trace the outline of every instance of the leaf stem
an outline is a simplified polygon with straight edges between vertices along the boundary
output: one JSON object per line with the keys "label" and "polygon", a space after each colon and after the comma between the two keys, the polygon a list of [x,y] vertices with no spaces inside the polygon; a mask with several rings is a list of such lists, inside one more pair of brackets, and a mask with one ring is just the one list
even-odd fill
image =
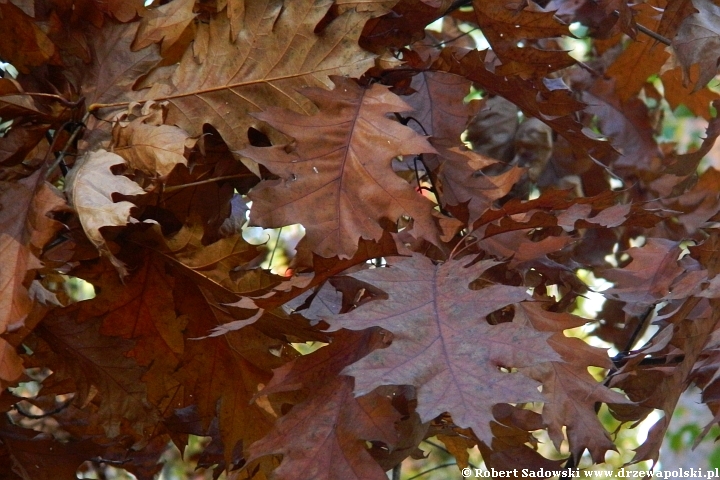
{"label": "leaf stem", "polygon": [[456,466],[458,464],[456,463],[446,463],[426,470],[415,475],[407,479],[408,480],[413,480],[425,475],[433,471],[452,466]]}
{"label": "leaf stem", "polygon": [[63,149],[57,157],[53,163],[48,169],[45,174],[45,179],[47,180],[55,169],[63,162],[69,148],[74,142],[81,130],[83,130],[90,115],[90,111],[87,111],[80,122],[76,126],[67,141]]}
{"label": "leaf stem", "polygon": [[641,32],[662,43],[666,45],[671,46],[672,42],[667,38],[647,28],[640,24],[636,23],[637,29]]}
{"label": "leaf stem", "polygon": [[163,193],[167,193],[179,190],[184,188],[197,186],[199,185],[211,183],[228,179],[239,178],[253,176],[253,174],[241,173],[243,174],[237,174],[218,177],[215,177],[208,179],[190,183],[170,186],[163,189]]}

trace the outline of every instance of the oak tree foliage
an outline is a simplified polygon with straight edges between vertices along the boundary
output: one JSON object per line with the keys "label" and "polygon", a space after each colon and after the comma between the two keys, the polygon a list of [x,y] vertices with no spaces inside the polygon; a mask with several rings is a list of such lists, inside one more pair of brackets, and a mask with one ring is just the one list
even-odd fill
{"label": "oak tree foliage", "polygon": [[[635,453],[634,461],[654,460],[681,392],[697,384],[716,424],[720,418],[720,347],[720,172],[701,163],[720,133],[715,79],[720,55],[720,11],[710,0],[581,1],[317,0],[170,0],[146,4],[141,0],[0,0],[0,58],[18,71],[0,78],[0,410],[0,477],[28,479],[71,478],[84,461],[121,467],[143,479],[153,477],[169,441],[183,451],[191,435],[210,437],[198,464],[237,479],[382,479],[426,438],[438,436],[465,466],[467,449],[477,445],[487,468],[569,467],[604,460],[614,439],[597,417],[602,404],[628,426],[659,410],[664,414]],[[285,276],[260,266],[271,250],[242,237],[246,225],[277,229],[299,223],[305,232]],[[679,107],[707,123],[706,136],[685,152],[662,138],[663,114]],[[612,283],[596,319],[577,315],[590,274]],[[67,291],[81,279],[93,286],[95,297],[80,301]],[[535,436],[543,430],[560,454],[545,459]],[[324,346],[302,356],[293,345],[306,342]],[[582,62],[568,52],[572,40],[585,46]],[[14,387],[32,380],[39,386],[32,395]],[[467,32],[475,29],[488,43],[479,47]],[[566,334],[583,326],[586,339]]]}

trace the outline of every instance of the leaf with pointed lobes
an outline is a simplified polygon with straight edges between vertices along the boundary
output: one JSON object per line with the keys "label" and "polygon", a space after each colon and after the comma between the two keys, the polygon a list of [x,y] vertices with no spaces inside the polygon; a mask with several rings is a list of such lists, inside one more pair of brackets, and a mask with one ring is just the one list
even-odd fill
{"label": "leaf with pointed lobes", "polygon": [[392,344],[385,349],[377,350],[345,369],[342,373],[356,377],[356,394],[364,394],[381,385],[412,385],[417,388],[418,404],[417,411],[423,421],[429,421],[444,412],[450,413],[458,426],[471,427],[481,440],[491,443],[492,435],[489,424],[493,420],[492,406],[499,403],[517,403],[544,400],[537,388],[539,384],[521,374],[502,372],[503,368],[508,369],[531,366],[560,358],[547,342],[550,335],[531,328],[510,323],[490,325],[485,317],[493,311],[530,298],[525,287],[494,285],[478,290],[470,290],[470,283],[498,262],[486,260],[467,266],[467,261],[451,260],[439,265],[417,253],[410,258],[394,263],[390,267],[361,271],[350,275],[387,292],[389,299],[368,302],[349,313],[325,319],[333,330],[344,328],[358,330],[378,325],[393,334]]}
{"label": "leaf with pointed lobes", "polygon": [[114,438],[127,432],[139,439],[153,431],[160,419],[158,410],[148,402],[146,385],[141,379],[145,371],[134,359],[129,358],[124,354],[133,346],[131,341],[100,334],[101,319],[95,317],[78,324],[78,317],[82,309],[82,302],[46,315],[35,333],[46,342],[34,351],[53,372],[54,381],[71,379],[77,387],[73,403],[82,409],[90,402],[98,403],[98,421],[108,438]]}
{"label": "leaf with pointed lobes", "polygon": [[[672,41],[672,47],[683,70],[685,84],[694,83],[694,92],[704,87],[717,74],[720,55],[720,7],[709,0],[696,0],[692,2],[697,11],[691,15],[684,18],[678,29],[676,36]],[[698,64],[700,68],[699,76],[695,79],[689,78],[690,69],[693,64]]]}
{"label": "leaf with pointed lobes", "polygon": [[49,61],[56,53],[56,46],[44,32],[42,26],[35,19],[30,17],[12,2],[1,2],[0,7],[0,17],[3,22],[3,34],[0,40],[0,57],[13,65],[22,73],[29,73],[31,67],[39,66]]}
{"label": "leaf with pointed lobes", "polygon": [[519,3],[514,0],[507,0],[488,2],[480,0],[474,0],[473,6],[478,25],[502,63],[497,69],[497,73],[504,75],[518,75],[524,77],[534,76],[542,77],[553,71],[572,65],[577,62],[563,50],[549,50],[543,47],[541,40],[570,35],[569,28],[550,11],[546,11],[533,3]]}
{"label": "leaf with pointed lobes", "polygon": [[442,138],[459,143],[461,135],[465,130],[471,117],[476,113],[480,102],[474,101],[466,103],[464,99],[470,92],[471,82],[464,77],[444,72],[427,71],[419,73],[412,78],[411,88],[417,92],[405,98],[407,103],[414,108],[407,125],[421,134],[431,136],[436,139]]}
{"label": "leaf with pointed lobes", "polygon": [[381,17],[369,20],[365,25],[359,40],[360,46],[375,53],[383,53],[390,47],[401,48],[421,39],[425,36],[425,27],[430,23],[443,16],[452,3],[452,0],[427,0],[423,1],[411,0],[399,0],[390,13]]}
{"label": "leaf with pointed lobes", "polygon": [[275,428],[264,438],[250,446],[247,458],[248,463],[265,455],[283,454],[282,464],[273,473],[271,478],[275,480],[327,480],[340,478],[351,480],[386,480],[387,476],[381,467],[372,459],[366,448],[366,441],[381,441],[391,447],[397,442],[397,435],[379,426],[393,424],[401,419],[400,414],[393,408],[389,399],[374,392],[355,399],[353,394],[352,379],[345,377],[336,377],[333,381],[328,382],[306,401],[296,406],[276,423]]}
{"label": "leaf with pointed lobes", "polygon": [[407,127],[387,118],[387,113],[410,111],[410,107],[386,87],[376,84],[367,90],[348,78],[332,77],[337,85],[332,92],[319,89],[304,89],[304,94],[316,103],[321,112],[311,117],[272,107],[256,116],[296,140],[294,146],[250,147],[240,153],[262,164],[281,178],[260,183],[249,195],[253,203],[250,216],[251,224],[273,229],[299,222],[306,228],[306,241],[313,252],[325,257],[339,256],[342,260],[355,254],[360,238],[378,240],[383,236],[382,220],[387,219],[395,223],[403,214],[413,217],[415,235],[441,246],[433,214],[433,203],[418,194],[413,187],[393,172],[391,162],[394,157],[435,151],[426,139]]}
{"label": "leaf with pointed lobes", "polygon": [[588,372],[588,367],[595,366],[608,369],[613,366],[605,350],[591,346],[579,339],[565,336],[563,330],[578,327],[587,323],[586,319],[570,314],[547,311],[540,302],[524,302],[516,306],[515,323],[528,324],[541,331],[556,332],[549,341],[553,348],[562,356],[563,361],[546,363],[523,369],[524,373],[541,382],[547,399],[542,412],[543,419],[547,426],[549,435],[557,449],[565,439],[562,428],[566,427],[570,450],[577,462],[587,448],[595,462],[602,463],[608,450],[615,450],[615,446],[608,433],[599,421],[595,408],[597,402],[620,404],[632,404],[628,399],[595,380]]}
{"label": "leaf with pointed lobes", "polygon": [[334,378],[347,366],[359,360],[375,349],[390,341],[389,335],[385,335],[380,329],[368,329],[361,331],[346,330],[342,329],[333,335],[331,343],[307,355],[303,355],[275,370],[271,381],[255,396],[266,395],[278,392],[306,389],[314,389],[326,382],[328,378]]}
{"label": "leaf with pointed lobes", "polygon": [[630,315],[643,315],[647,309],[671,295],[671,288],[685,271],[685,267],[678,260],[681,254],[681,250],[677,242],[658,238],[649,238],[644,246],[630,248],[626,252],[633,260],[623,268],[614,268],[603,272],[602,276],[614,283],[614,287],[605,291],[604,295],[627,303],[623,309]]}
{"label": "leaf with pointed lobes", "polygon": [[[90,438],[76,439],[66,442],[61,442],[50,435],[14,425],[3,415],[4,419],[0,420],[0,439],[7,452],[8,460],[17,476],[3,476],[4,479],[51,480],[77,478],[76,473],[83,462],[93,457],[98,457],[102,455],[104,448],[94,442]],[[5,473],[5,469],[1,468],[0,473]]]}
{"label": "leaf with pointed lobes", "polygon": [[131,222],[130,210],[136,206],[129,201],[114,202],[112,196],[115,192],[124,195],[141,195],[146,192],[137,184],[128,178],[113,174],[111,168],[117,165],[125,164],[124,158],[102,149],[98,151],[88,153],[79,160],[67,176],[67,182],[66,191],[69,197],[70,203],[76,210],[79,219],[88,238],[102,254],[110,260],[122,276],[126,276],[128,272],[124,264],[112,254],[100,230],[103,226],[124,226]]}
{"label": "leaf with pointed lobes", "polygon": [[134,119],[125,125],[119,124],[113,129],[113,136],[114,152],[125,159],[129,166],[140,170],[152,177],[166,177],[177,164],[188,165],[184,150],[191,149],[198,140],[191,137],[182,129],[173,125],[162,125],[163,106],[148,102],[143,109],[143,115]]}
{"label": "leaf with pointed lobes", "polygon": [[[232,150],[240,150],[248,145],[247,131],[259,123],[248,114],[274,106],[308,114],[316,111],[315,106],[297,91],[305,87],[331,88],[330,75],[360,76],[372,65],[375,56],[356,45],[360,32],[371,13],[348,10],[336,17],[317,34],[315,29],[335,2],[331,0],[297,0],[290,2],[275,0],[246,1],[241,19],[234,18],[241,1],[228,2],[229,11],[220,11],[198,25],[195,41],[185,52],[177,68],[169,69],[165,78],[156,78],[145,99],[166,98],[170,104],[167,122],[184,129],[193,137],[201,135],[204,123],[214,126]],[[238,28],[237,20],[241,21],[242,28]]]}
{"label": "leaf with pointed lobes", "polygon": [[[63,226],[48,216],[52,212],[65,208],[65,202],[55,189],[43,180],[43,171],[39,170],[31,176],[13,183],[5,182],[0,183],[0,333],[19,328],[33,306],[28,290],[30,283],[35,276],[34,270],[40,269],[42,265],[38,257],[45,246]],[[0,379],[8,380],[8,378],[0,374]]]}
{"label": "leaf with pointed lobes", "polygon": [[494,166],[504,166],[501,162],[461,147],[449,147],[433,140],[432,145],[439,151],[440,169],[438,173],[439,187],[442,193],[442,198],[448,204],[447,208],[458,218],[471,225],[493,206],[494,201],[503,197],[509,193],[515,183],[519,181],[526,170],[513,166],[506,171],[495,175],[486,174],[482,170]]}
{"label": "leaf with pointed lobes", "polygon": [[165,4],[149,10],[145,15],[140,24],[134,41],[131,48],[136,51],[146,47],[153,43],[157,43],[162,42],[161,52],[164,53],[180,38],[183,32],[195,17],[193,10],[195,0],[175,0]]}

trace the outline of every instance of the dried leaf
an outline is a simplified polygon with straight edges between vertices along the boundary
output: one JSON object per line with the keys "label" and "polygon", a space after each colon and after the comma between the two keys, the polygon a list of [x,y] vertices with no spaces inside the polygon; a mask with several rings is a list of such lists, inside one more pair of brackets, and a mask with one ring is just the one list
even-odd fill
{"label": "dried leaf", "polygon": [[505,306],[528,298],[525,288],[495,285],[476,291],[469,288],[470,282],[497,263],[484,260],[468,267],[455,259],[436,266],[426,257],[415,255],[388,268],[363,271],[350,275],[388,292],[389,299],[372,301],[347,314],[327,319],[333,328],[362,329],[378,325],[394,334],[390,347],[376,351],[345,369],[344,373],[356,377],[356,394],[368,392],[381,385],[412,385],[417,388],[418,404],[417,410],[422,420],[427,421],[446,411],[452,415],[456,424],[462,427],[471,427],[481,440],[489,442],[492,437],[489,424],[492,419],[492,405],[505,402],[543,401],[534,382],[515,373],[504,373],[499,369],[522,367],[559,359],[547,342],[548,336],[530,328],[512,324],[490,325],[484,316]]}
{"label": "dried leaf", "polygon": [[192,21],[195,16],[193,13],[194,0],[176,0],[153,9],[148,10],[141,22],[132,45],[132,50],[140,50],[154,43],[162,42],[161,52],[165,53],[180,37],[185,29]]}
{"label": "dried leaf", "polygon": [[172,76],[162,82],[158,80],[145,98],[165,97],[170,103],[167,123],[174,124],[195,136],[202,134],[202,124],[209,123],[216,128],[233,151],[248,146],[247,135],[248,128],[258,123],[247,114],[261,111],[271,106],[287,108],[297,112],[314,113],[316,107],[296,91],[303,87],[331,87],[329,75],[359,75],[373,63],[373,56],[356,46],[357,38],[368,15],[349,10],[339,16],[326,26],[322,35],[314,32],[316,26],[333,2],[329,0],[303,0],[284,3],[277,0],[252,1],[244,11],[244,29],[236,36],[231,36],[231,22],[225,13],[214,15],[209,23],[207,53],[198,59],[190,49],[186,52]]}
{"label": "dried leaf", "polygon": [[[697,12],[685,17],[678,28],[677,34],[672,40],[672,47],[683,69],[685,84],[694,83],[693,91],[697,91],[706,85],[717,73],[717,66],[720,55],[720,7],[707,0],[694,0],[692,3]],[[689,79],[690,68],[694,64],[698,64],[701,68],[697,79]]]}
{"label": "dried leaf", "polygon": [[[439,245],[438,234],[432,216],[432,203],[418,194],[409,184],[395,175],[391,167],[391,159],[396,156],[435,151],[427,141],[409,128],[386,118],[387,112],[411,110],[408,106],[386,88],[377,84],[366,90],[349,80],[334,77],[337,85],[333,92],[317,89],[305,91],[305,95],[314,100],[323,113],[310,117],[279,109],[271,109],[257,116],[296,140],[296,145],[289,152],[282,146],[264,148],[252,147],[240,152],[265,166],[282,179],[263,182],[250,193],[253,202],[250,218],[251,224],[267,227],[279,227],[300,222],[306,229],[306,240],[314,253],[327,257],[351,258],[356,251],[359,239],[379,240],[384,232],[379,222],[385,218],[395,223],[403,214],[414,218],[414,229],[417,235]],[[325,138],[329,141],[318,145],[316,138]],[[363,211],[355,208],[358,203],[364,205]],[[310,205],[323,205],[325,208],[309,208]]]}
{"label": "dried leaf", "polygon": [[[305,402],[294,407],[289,414],[279,420],[275,429],[266,437],[250,446],[248,462],[265,455],[280,454],[284,456],[280,467],[275,470],[272,478],[300,480],[309,479],[332,479],[336,478],[364,480],[385,480],[387,476],[368,454],[365,448],[365,440],[380,440],[392,445],[395,440],[376,427],[376,423],[400,420],[400,415],[394,411],[387,398],[371,394],[355,399],[352,392],[352,380],[345,377],[338,377],[335,381],[327,383]],[[327,467],[332,464],[332,469]]]}
{"label": "dried leaf", "polygon": [[102,235],[100,228],[107,226],[126,226],[131,220],[130,211],[135,205],[128,201],[114,202],[112,196],[115,192],[124,195],[141,195],[145,193],[136,183],[125,177],[113,174],[111,167],[125,164],[124,159],[116,154],[102,150],[87,154],[77,162],[68,176],[66,190],[71,204],[76,211],[88,238],[98,249],[105,256],[110,260],[117,269],[121,276],[127,275],[127,271],[123,263],[114,256]]}

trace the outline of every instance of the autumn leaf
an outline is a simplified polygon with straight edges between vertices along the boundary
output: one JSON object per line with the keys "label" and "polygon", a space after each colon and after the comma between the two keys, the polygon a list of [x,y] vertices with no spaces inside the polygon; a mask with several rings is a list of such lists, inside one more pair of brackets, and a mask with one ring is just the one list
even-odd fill
{"label": "autumn leaf", "polygon": [[32,302],[27,291],[33,271],[42,267],[39,256],[45,246],[63,226],[48,216],[52,212],[62,209],[65,203],[54,188],[45,183],[42,177],[42,171],[38,172],[13,184],[7,183],[0,184],[0,226],[3,230],[0,234],[0,257],[2,261],[0,268],[0,289],[3,293],[0,299],[0,334],[9,328],[17,329],[30,311]]}
{"label": "autumn leaf", "polygon": [[[432,203],[417,194],[409,184],[395,175],[390,165],[394,156],[434,151],[427,141],[410,129],[386,118],[388,112],[412,110],[403,101],[378,84],[366,90],[351,81],[335,77],[337,85],[333,92],[318,89],[306,90],[305,95],[316,103],[323,113],[313,116],[304,116],[293,112],[272,108],[256,116],[295,139],[296,145],[290,153],[282,146],[267,148],[250,147],[241,152],[281,176],[281,180],[264,181],[250,193],[252,203],[250,223],[266,227],[280,227],[291,224],[291,218],[305,227],[307,241],[314,252],[326,257],[350,258],[355,253],[359,239],[380,240],[383,230],[379,223],[384,217],[395,223],[403,214],[414,218],[414,229],[418,235],[439,245],[432,214]],[[304,206],[317,203],[325,205],[324,209],[311,209]],[[329,142],[319,145],[314,140],[320,137],[328,138]],[[355,208],[359,201],[366,205],[362,211]]]}
{"label": "autumn leaf", "polygon": [[131,202],[123,201],[115,203],[112,198],[113,193],[119,193],[125,195],[141,195],[145,193],[143,189],[128,178],[113,174],[111,168],[125,163],[122,157],[104,150],[100,150],[88,154],[78,161],[68,176],[66,189],[71,205],[77,212],[81,223],[89,239],[98,249],[105,256],[112,262],[122,277],[128,273],[123,263],[114,256],[102,235],[100,228],[107,226],[126,226],[131,220],[130,211],[134,206]]}
{"label": "autumn leaf", "polygon": [[473,5],[477,22],[502,63],[496,72],[502,75],[517,75],[525,77],[532,75],[543,76],[552,71],[572,65],[576,61],[563,50],[543,48],[538,44],[528,43],[530,41],[558,37],[569,34],[568,28],[552,12],[544,11],[537,6],[533,8],[529,4],[519,5],[513,1],[485,2],[476,0]]}
{"label": "autumn leaf", "polygon": [[585,449],[589,450],[594,460],[599,463],[604,461],[606,452],[614,449],[614,443],[596,415],[596,402],[604,402],[619,405],[631,403],[624,396],[600,383],[587,371],[589,366],[611,368],[611,362],[605,350],[591,346],[579,339],[566,337],[562,332],[566,329],[576,328],[586,323],[586,319],[572,315],[545,311],[540,302],[525,302],[517,306],[515,322],[525,325],[533,325],[537,330],[557,332],[550,340],[551,345],[563,358],[562,362],[550,362],[530,367],[524,371],[543,384],[543,392],[546,396],[547,400],[543,407],[543,418],[547,425],[550,437],[557,448],[564,440],[563,427],[566,427],[567,436],[574,459],[578,462]]}
{"label": "autumn leaf", "polygon": [[[676,36],[672,40],[672,46],[679,62],[683,66],[684,84],[693,83],[694,87],[693,91],[697,91],[706,85],[717,73],[717,61],[720,56],[720,42],[718,38],[720,31],[718,24],[720,20],[720,8],[709,1],[696,1],[692,3],[698,11],[684,18],[680,24]],[[689,79],[689,71],[693,64],[699,65],[700,69],[698,79]]]}
{"label": "autumn leaf", "polygon": [[0,56],[14,65],[21,71],[25,73],[29,73],[29,68],[41,65],[52,58],[56,52],[56,48],[38,23],[37,23],[12,2],[0,3],[0,18],[5,28],[4,40],[0,44]]}
{"label": "autumn leaf", "polygon": [[175,1],[165,4],[153,9],[148,10],[141,22],[135,39],[132,45],[132,50],[140,50],[153,43],[162,42],[161,52],[164,53],[179,39],[185,29],[191,22],[195,16],[193,13],[194,0],[175,0]]}
{"label": "autumn leaf", "polygon": [[326,383],[307,401],[295,406],[291,412],[279,420],[275,429],[266,437],[250,446],[248,462],[268,454],[283,454],[283,461],[271,478],[280,479],[332,479],[336,478],[366,480],[383,480],[387,478],[385,472],[372,460],[365,447],[365,440],[380,440],[391,446],[396,440],[377,427],[376,423],[390,423],[400,419],[400,415],[393,411],[388,399],[372,393],[356,399],[353,395],[352,380],[346,377],[337,377],[334,381]]}
{"label": "autumn leaf", "polygon": [[471,116],[476,112],[477,102],[464,103],[464,99],[470,91],[471,82],[460,76],[439,72],[428,71],[415,75],[412,79],[411,88],[417,91],[406,98],[407,103],[414,109],[407,124],[421,134],[431,136],[436,139],[444,138],[458,142],[461,135],[466,128]]}
{"label": "autumn leaf", "polygon": [[[191,139],[187,133],[178,127],[162,124],[162,119],[153,119],[150,113],[134,119],[126,125],[118,125],[114,130],[114,147],[113,152],[122,157],[130,167],[139,169],[150,175],[158,175],[165,178],[177,164],[188,165],[184,150],[191,149],[195,144],[197,139]],[[159,106],[154,107],[158,109],[163,109]],[[149,110],[147,103],[145,108]]]}
{"label": "autumn leaf", "polygon": [[77,386],[77,394],[73,400],[79,405],[83,405],[93,400],[96,395],[101,394],[97,400],[99,420],[108,438],[113,438],[125,432],[130,431],[139,438],[149,432],[159,419],[158,413],[147,400],[147,389],[141,378],[143,371],[134,360],[123,355],[131,346],[131,342],[106,336],[100,334],[100,319],[92,319],[82,323],[77,322],[78,304],[56,313],[51,318],[46,316],[41,327],[37,329],[38,334],[46,343],[40,355],[48,355],[49,349],[54,352],[51,362],[55,377],[72,379]]}
{"label": "autumn leaf", "polygon": [[168,122],[186,130],[192,136],[200,136],[204,122],[215,126],[232,150],[238,150],[247,146],[247,129],[258,124],[247,114],[261,111],[270,106],[281,107],[304,113],[315,113],[315,106],[296,91],[303,87],[331,87],[329,75],[359,75],[372,64],[373,56],[361,50],[356,44],[360,32],[369,14],[349,10],[340,15],[327,26],[322,36],[313,31],[333,2],[329,0],[306,0],[283,3],[276,0],[251,2],[244,11],[244,28],[236,35],[231,35],[231,21],[224,12],[214,15],[207,25],[200,25],[197,37],[204,39],[201,47],[199,40],[187,50],[172,76],[162,82],[156,81],[155,86],[146,95],[146,99],[166,98],[170,103]]}
{"label": "autumn leaf", "polygon": [[439,152],[440,166],[438,173],[439,184],[447,207],[457,218],[466,219],[467,225],[472,225],[485,211],[493,206],[493,202],[507,195],[524,173],[523,169],[513,166],[498,175],[491,175],[483,172],[487,167],[498,166],[499,162],[485,156],[463,148],[451,147],[432,142]]}
{"label": "autumn leaf", "polygon": [[501,369],[522,367],[560,359],[547,343],[548,335],[513,324],[490,325],[484,316],[507,305],[528,299],[526,288],[497,285],[492,285],[480,290],[470,290],[469,283],[497,263],[483,260],[469,267],[459,260],[451,260],[436,266],[426,257],[416,255],[385,269],[366,270],[351,275],[387,292],[389,299],[370,302],[347,314],[329,318],[332,329],[344,328],[357,330],[377,325],[393,333],[392,346],[374,352],[342,371],[356,378],[355,393],[363,394],[381,385],[414,385],[418,391],[418,412],[424,422],[448,411],[458,426],[472,428],[479,438],[489,441],[492,436],[489,423],[493,419],[491,409],[496,403],[542,401],[535,382],[515,373],[504,373]]}
{"label": "autumn leaf", "polygon": [[680,248],[673,242],[662,239],[649,238],[644,246],[630,248],[626,252],[632,259],[630,263],[623,268],[610,269],[603,273],[603,276],[614,283],[614,287],[608,290],[606,294],[613,298],[626,302],[625,311],[632,315],[644,315],[646,310],[670,294],[672,284],[686,271],[678,261],[680,254]]}

